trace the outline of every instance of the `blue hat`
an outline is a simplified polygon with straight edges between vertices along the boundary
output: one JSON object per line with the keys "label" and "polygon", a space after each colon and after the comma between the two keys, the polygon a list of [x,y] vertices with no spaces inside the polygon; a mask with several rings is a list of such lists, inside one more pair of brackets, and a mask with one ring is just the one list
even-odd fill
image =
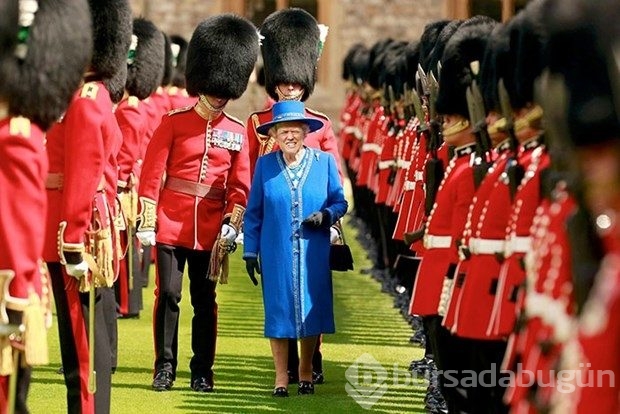
{"label": "blue hat", "polygon": [[323,123],[320,119],[312,118],[307,118],[305,114],[305,107],[303,102],[299,101],[281,101],[275,103],[272,107],[272,120],[255,128],[259,134],[267,135],[270,128],[279,123],[284,122],[302,122],[308,125],[310,133],[323,127]]}

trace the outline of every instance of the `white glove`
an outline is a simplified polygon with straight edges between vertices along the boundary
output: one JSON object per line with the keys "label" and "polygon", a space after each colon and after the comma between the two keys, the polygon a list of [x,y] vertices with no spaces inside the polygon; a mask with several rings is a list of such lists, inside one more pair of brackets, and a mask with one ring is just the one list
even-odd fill
{"label": "white glove", "polygon": [[151,230],[147,230],[149,231],[140,231],[136,232],[136,236],[139,240],[143,247],[144,246],[152,246],[156,244],[155,237],[155,232]]}
{"label": "white glove", "polygon": [[338,230],[334,227],[332,227],[334,226],[330,227],[330,243],[333,244],[334,244],[340,240],[340,234]]}
{"label": "white glove", "polygon": [[237,236],[237,232],[236,231],[233,227],[228,224],[223,224],[221,230],[220,238],[226,241],[226,243],[230,245],[230,244],[234,243]]}
{"label": "white glove", "polygon": [[242,232],[240,233],[239,233],[235,240],[235,244],[236,243],[239,245],[243,245],[244,239],[244,233]]}
{"label": "white glove", "polygon": [[84,275],[85,276],[89,269],[88,265],[86,261],[82,260],[80,263],[76,264],[66,264],[65,267],[66,272],[68,275],[73,277],[77,279],[81,279]]}

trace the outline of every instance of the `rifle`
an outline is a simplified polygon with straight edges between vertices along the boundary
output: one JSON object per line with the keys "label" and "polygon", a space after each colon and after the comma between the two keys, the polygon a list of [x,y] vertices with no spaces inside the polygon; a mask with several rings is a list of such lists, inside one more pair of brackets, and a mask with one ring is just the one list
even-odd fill
{"label": "rifle", "polygon": [[436,102],[438,90],[438,82],[431,71],[430,77],[427,79],[428,83],[429,94],[430,136],[428,142],[428,150],[430,157],[427,161],[425,166],[426,178],[426,187],[425,212],[427,216],[430,214],[435,202],[437,192],[444,175],[444,167],[443,162],[438,156],[438,151],[443,141],[441,134],[442,119],[436,112]]}
{"label": "rifle", "polygon": [[[476,145],[473,169],[474,181],[475,186],[477,189],[486,175],[489,168],[492,163],[489,156],[491,145],[490,139],[487,131],[486,116],[483,99],[475,78],[472,83],[466,90],[466,98],[471,125],[473,126],[472,131],[476,138]],[[469,64],[472,68],[472,72],[476,75],[478,71],[477,66],[478,60]]]}
{"label": "rifle", "polygon": [[518,187],[524,175],[524,168],[518,163],[517,156],[518,148],[519,144],[515,132],[513,114],[509,96],[502,78],[498,82],[498,93],[503,117],[506,121],[505,128],[509,136],[512,155],[510,159],[508,160],[505,172],[506,176],[507,176],[511,199],[514,199]]}
{"label": "rifle", "polygon": [[403,110],[405,119],[409,120],[415,115],[415,111],[413,107],[413,98],[411,97],[411,93],[408,88],[408,84],[405,82],[403,86]]}

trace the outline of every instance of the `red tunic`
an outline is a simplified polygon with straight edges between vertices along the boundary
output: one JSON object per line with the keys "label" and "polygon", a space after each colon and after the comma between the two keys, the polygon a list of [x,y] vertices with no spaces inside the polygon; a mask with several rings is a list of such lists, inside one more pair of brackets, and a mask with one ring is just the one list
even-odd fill
{"label": "red tunic", "polygon": [[[532,250],[528,259],[526,291],[519,298],[519,302],[523,302],[523,316],[526,324],[522,330],[511,335],[503,365],[504,369],[515,370],[515,381],[507,391],[504,399],[518,413],[530,412],[530,401],[527,397],[530,389],[526,376],[531,372],[539,373],[537,380],[541,381],[545,388],[554,382],[550,380],[557,367],[558,357],[566,340],[574,313],[574,306],[572,276],[571,251],[566,230],[566,220],[575,212],[576,204],[574,200],[559,184],[554,191],[554,199],[544,199],[538,210],[532,224]],[[541,389],[536,399],[544,405],[548,404],[551,391]],[[522,361],[521,369],[517,369],[515,361]]]}
{"label": "red tunic", "polygon": [[489,326],[493,334],[499,336],[508,336],[513,332],[517,314],[520,310],[520,306],[516,306],[518,293],[525,281],[525,270],[524,265],[525,255],[531,251],[531,227],[536,210],[541,202],[541,172],[549,166],[550,160],[545,148],[541,146],[534,150],[531,157],[531,162],[519,187],[515,196],[507,229],[506,242],[504,254],[505,260],[501,266],[499,283],[492,315],[492,319]]}
{"label": "red tunic", "polygon": [[[153,200],[157,206],[157,230],[156,241],[160,243],[185,247],[197,250],[211,250],[219,232],[224,215],[232,212],[234,205],[246,206],[250,183],[248,145],[243,138],[245,128],[241,122],[225,113],[210,121],[201,117],[193,107],[185,107],[170,112],[164,116],[159,127],[155,132],[148,146],[144,160],[138,195]],[[209,186],[218,193],[225,192],[223,197],[201,197],[176,191],[161,185],[164,172],[168,180],[172,177]],[[206,131],[211,131],[210,136],[206,136]]]}
{"label": "red tunic", "polygon": [[351,156],[354,143],[357,139],[356,135],[357,131],[356,125],[357,119],[360,115],[359,110],[363,103],[362,99],[358,94],[354,94],[351,99],[345,107],[342,116],[342,126],[340,130],[339,150],[344,160],[348,162]]}
{"label": "red tunic", "polygon": [[416,277],[413,289],[409,313],[424,316],[437,315],[444,278],[448,273],[449,266],[458,264],[458,255],[456,245],[457,240],[463,232],[470,204],[475,191],[473,176],[473,171],[470,164],[474,144],[456,149],[455,155],[451,160],[445,171],[444,177],[437,193],[436,200],[427,222],[424,239],[425,252]]}
{"label": "red tunic", "polygon": [[[413,156],[413,148],[416,134],[415,129],[417,126],[417,118],[411,118],[404,130],[397,149],[396,162],[397,172],[390,190],[386,204],[391,205],[394,213],[399,214],[401,203],[401,197],[406,176],[411,164]],[[402,240],[402,233],[400,238],[396,240]],[[394,231],[393,239],[396,234],[396,231]]]}
{"label": "red tunic", "polygon": [[[470,228],[469,248],[471,256],[459,296],[453,329],[457,335],[468,338],[477,339],[499,339],[503,336],[494,335],[489,328],[499,280],[500,264],[495,254],[504,252],[506,230],[512,206],[510,191],[504,169],[496,168],[494,173],[489,173],[480,186],[479,190],[488,184],[492,187],[485,198],[476,196],[476,203],[482,203],[482,206],[474,206]],[[524,149],[519,152],[518,163],[526,169],[529,165],[532,149]]]}
{"label": "red tunic", "polygon": [[[262,155],[269,153],[278,149],[275,139],[259,134],[256,130],[257,126],[261,125],[273,119],[271,106],[270,108],[251,114],[247,121],[246,126],[247,140],[249,147],[249,154],[251,175],[253,174],[257,158]],[[332,127],[331,122],[327,116],[319,112],[306,108],[306,117],[321,120],[324,124],[322,128],[308,134],[303,144],[311,148],[320,149],[333,155],[336,161],[341,180],[344,178],[337,141]]]}
{"label": "red tunic", "polygon": [[14,271],[14,278],[9,281],[8,290],[10,298],[3,298],[10,302],[14,299],[20,301],[27,300],[30,292],[42,295],[42,275],[40,269],[40,264],[45,234],[45,215],[47,203],[44,184],[48,166],[48,162],[44,145],[44,135],[40,128],[25,118],[18,117],[0,119],[0,187],[3,194],[0,198],[0,271]]}
{"label": "red tunic", "polygon": [[[388,129],[384,135],[384,139],[382,145],[382,150],[378,160],[377,191],[375,199],[375,204],[387,204],[388,200],[388,196],[392,188],[394,177],[398,168],[397,161],[399,144],[402,140],[404,124],[404,120],[388,121]],[[392,122],[397,122],[401,125],[395,126],[391,125]]]}
{"label": "red tunic", "polygon": [[156,91],[152,94],[151,94],[150,98],[153,102],[153,105],[158,108],[158,112],[162,115],[173,109],[169,93],[161,86],[156,89]]}
{"label": "red tunic", "polygon": [[[100,82],[89,82],[76,92],[63,118],[50,129],[47,135],[47,148],[50,175],[62,174],[62,186],[47,186],[48,210],[44,254],[44,259],[49,262],[59,262],[57,239],[58,235],[59,223],[65,220],[67,224],[64,234],[64,242],[74,244],[84,243],[85,235],[91,224],[93,212],[93,202],[108,204],[108,200],[116,195],[116,172],[112,164],[122,141],[122,135],[112,109],[113,105],[106,87]],[[104,201],[99,197],[107,193]],[[113,195],[110,185],[114,182]]]}
{"label": "red tunic", "polygon": [[567,344],[562,355],[563,363],[561,368],[573,373],[572,377],[565,380],[563,390],[558,386],[555,397],[558,402],[554,409],[558,413],[584,414],[588,413],[607,414],[616,414],[620,412],[620,394],[617,381],[620,376],[620,341],[620,255],[617,247],[605,256],[595,280],[595,284],[578,322],[578,331],[574,338]]}
{"label": "red tunic", "polygon": [[404,176],[400,198],[400,204],[401,206],[393,235],[393,239],[398,240],[403,240],[404,233],[416,230],[415,223],[422,223],[424,215],[424,201],[425,197],[423,168],[426,157],[426,133],[417,133],[412,131],[411,138],[411,153],[410,162]]}
{"label": "red tunic", "polygon": [[148,115],[146,112],[146,106],[141,103],[136,97],[130,97],[119,103],[115,113],[123,138],[122,144],[117,158],[118,164],[118,179],[120,187],[126,187],[132,176],[136,179],[139,177],[140,166],[144,153],[143,147],[146,140],[146,135],[148,127]]}
{"label": "red tunic", "polygon": [[358,172],[356,185],[359,186],[371,188],[371,178],[375,173],[376,161],[381,151],[381,146],[376,143],[378,137],[381,133],[381,127],[385,119],[383,107],[375,103],[374,110],[366,127],[363,131],[363,143],[360,150],[360,163]]}

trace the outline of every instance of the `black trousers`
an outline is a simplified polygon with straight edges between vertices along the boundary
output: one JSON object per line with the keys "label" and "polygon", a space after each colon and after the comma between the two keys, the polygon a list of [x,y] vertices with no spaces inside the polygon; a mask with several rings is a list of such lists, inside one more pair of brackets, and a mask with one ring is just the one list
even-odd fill
{"label": "black trousers", "polygon": [[507,346],[506,341],[500,340],[470,340],[469,353],[470,351],[470,362],[472,370],[476,372],[479,377],[484,373],[482,381],[489,382],[492,378],[494,381],[493,386],[479,386],[471,388],[467,393],[471,396],[470,401],[475,402],[475,408],[471,412],[477,414],[508,414],[509,408],[503,402],[503,396],[506,389],[499,384],[507,384],[507,379],[501,380],[507,375],[500,372],[501,365]]}
{"label": "black trousers", "polygon": [[118,315],[116,305],[116,300],[114,288],[99,288],[101,295],[102,305],[104,309],[104,314],[107,332],[108,334],[111,359],[111,365],[113,371],[117,368],[118,350],[118,327],[117,323]]}
{"label": "black trousers", "polygon": [[[76,280],[65,275],[63,266],[59,262],[48,263],[48,268],[51,278],[57,315],[62,365],[67,392],[67,414],[77,414],[93,412],[93,407],[97,414],[105,414],[110,412],[111,375],[111,360],[110,337],[108,333],[107,324],[110,320],[106,321],[104,301],[102,297],[102,289],[96,289],[95,310],[89,309],[89,293],[81,293],[74,289],[66,289],[65,280],[74,281]],[[95,339],[94,348],[96,379],[96,394],[90,394],[87,387],[89,371],[88,360],[89,347],[94,345],[88,343],[88,320],[90,310],[95,312]]]}
{"label": "black trousers", "polygon": [[[13,350],[13,352],[18,352],[18,363],[16,368],[17,372],[17,378],[14,404],[14,414],[28,414],[29,410],[27,404],[27,399],[31,381],[32,368],[26,365],[24,353],[20,351]],[[9,309],[7,309],[7,314],[9,318],[9,324],[18,325],[22,322],[23,313]],[[8,394],[10,377],[3,377],[3,386],[7,387],[2,391]],[[7,408],[7,400],[0,401],[0,411],[1,411]]]}
{"label": "black trousers", "polygon": [[[298,339],[289,339],[288,342],[289,349],[288,354],[288,362],[287,369],[293,377],[298,377],[299,364],[299,360]],[[323,371],[322,358],[322,354],[320,349],[322,341],[322,335],[319,335],[316,343],[313,355],[312,362],[312,368],[313,372],[322,373]]]}
{"label": "black trousers", "polygon": [[439,371],[438,380],[441,393],[446,401],[450,414],[455,413],[470,413],[474,412],[472,406],[475,402],[469,398],[468,388],[463,387],[463,382],[465,371],[473,369],[469,364],[470,348],[474,342],[451,334],[450,331],[441,325],[442,317],[435,315],[422,318],[427,332],[427,341],[430,345],[435,362]]}
{"label": "black trousers", "polygon": [[176,246],[157,244],[156,249],[156,265],[157,269],[154,312],[155,372],[162,370],[169,371],[175,378],[178,361],[178,342],[179,304],[181,299],[183,275],[186,263],[188,268],[190,299],[194,314],[192,320],[192,346],[193,356],[190,362],[191,378],[204,377],[213,380],[212,366],[214,362],[217,332],[216,283],[208,279],[208,270],[211,252],[195,250]]}

